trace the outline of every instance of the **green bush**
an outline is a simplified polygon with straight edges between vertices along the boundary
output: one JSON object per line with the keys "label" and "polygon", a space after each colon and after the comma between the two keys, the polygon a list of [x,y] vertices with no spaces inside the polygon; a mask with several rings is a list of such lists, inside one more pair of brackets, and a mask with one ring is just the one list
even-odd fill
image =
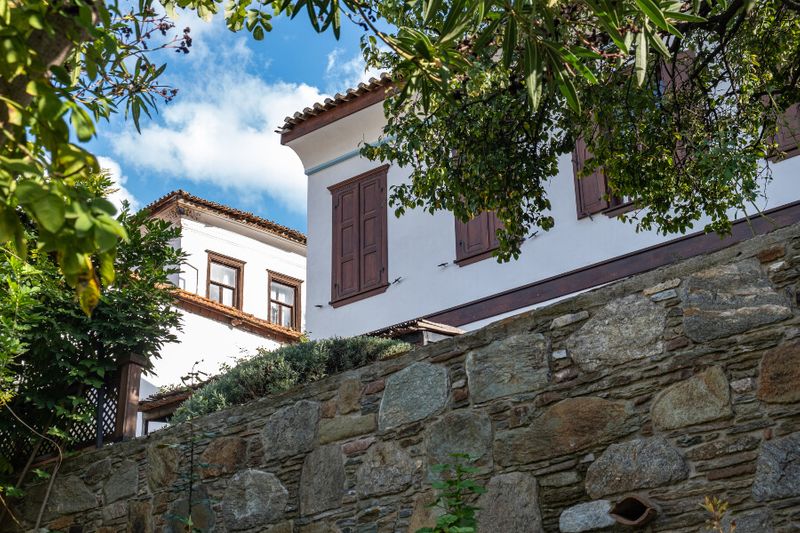
{"label": "green bush", "polygon": [[329,375],[355,368],[410,349],[410,345],[396,340],[364,336],[348,338],[334,338],[287,345],[272,351],[260,348],[254,356],[240,359],[236,365],[223,368],[223,372],[198,390],[177,409],[172,418],[172,422],[181,422],[197,416],[214,412],[255,399],[286,390],[296,385],[315,381]]}

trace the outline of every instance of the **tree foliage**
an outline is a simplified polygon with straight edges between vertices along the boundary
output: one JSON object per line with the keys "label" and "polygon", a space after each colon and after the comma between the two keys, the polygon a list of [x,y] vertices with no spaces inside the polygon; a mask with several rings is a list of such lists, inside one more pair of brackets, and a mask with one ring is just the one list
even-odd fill
{"label": "tree foliage", "polygon": [[[791,0],[260,0],[200,0],[140,0],[126,11],[120,4],[77,0],[54,2],[0,0],[0,148],[0,242],[14,242],[20,256],[25,256],[24,217],[36,224],[41,250],[53,252],[68,282],[77,289],[84,312],[92,311],[103,284],[112,283],[114,247],[126,234],[113,218],[111,206],[100,197],[83,195],[74,184],[97,170],[97,160],[80,145],[96,134],[97,122],[123,110],[136,124],[176,91],[161,81],[165,68],[152,53],[168,48],[187,53],[192,42],[188,29],[176,34],[167,15],[182,7],[207,18],[223,10],[228,28],[263,39],[275,16],[305,17],[318,32],[331,31],[338,37],[344,17],[364,27],[364,49],[372,65],[389,70],[398,82],[398,94],[387,101],[386,144],[364,148],[369,157],[394,160],[412,169],[411,183],[392,191],[397,212],[414,207],[451,210],[463,221],[483,210],[495,210],[505,226],[500,235],[502,258],[515,255],[532,230],[552,228],[547,187],[561,154],[569,152],[578,136],[584,136],[595,156],[589,167],[602,166],[609,179],[612,194],[634,199],[643,210],[633,216],[639,227],[684,232],[704,214],[711,216],[710,230],[726,231],[728,210],[757,199],[770,175],[760,161],[773,151],[777,116],[798,97],[798,3]],[[689,53],[694,59],[685,89],[666,91],[663,73]]]}
{"label": "tree foliage", "polygon": [[70,427],[76,423],[84,423],[94,417],[94,409],[86,403],[84,393],[90,388],[102,387],[112,375],[120,359],[131,354],[138,354],[151,361],[158,357],[163,344],[176,341],[174,331],[180,324],[179,314],[174,308],[168,278],[183,260],[183,253],[170,247],[170,241],[179,235],[179,229],[160,219],[149,219],[145,210],[134,215],[125,209],[115,221],[130,237],[118,247],[113,266],[117,272],[114,282],[103,288],[92,317],[85,315],[52,254],[37,247],[38,236],[32,224],[27,224],[26,239],[31,252],[28,262],[24,262],[9,248],[0,249],[0,272],[7,275],[0,290],[0,343],[14,351],[4,353],[4,359],[0,360],[1,393],[16,417],[6,409],[0,410],[0,435],[11,442],[23,443],[33,438],[31,432],[17,423],[17,416],[39,432],[47,431],[69,443]]}
{"label": "tree foliage", "polygon": [[583,172],[601,168],[607,179],[610,196],[632,200],[639,209],[625,217],[642,229],[656,229],[663,233],[685,232],[707,215],[706,231],[729,232],[731,213],[759,201],[772,174],[766,156],[779,156],[775,139],[783,112],[800,98],[800,5],[779,0],[627,1],[529,1],[516,3],[434,0],[383,9],[382,14],[401,28],[398,39],[388,37],[389,53],[374,42],[365,45],[371,63],[393,71],[400,87],[386,103],[388,121],[382,142],[362,150],[369,158],[395,161],[411,169],[411,182],[395,187],[391,199],[399,215],[407,209],[451,210],[463,221],[485,210],[495,211],[505,227],[500,231],[501,259],[518,255],[522,240],[554,226],[547,189],[579,137],[584,139],[593,157]]}

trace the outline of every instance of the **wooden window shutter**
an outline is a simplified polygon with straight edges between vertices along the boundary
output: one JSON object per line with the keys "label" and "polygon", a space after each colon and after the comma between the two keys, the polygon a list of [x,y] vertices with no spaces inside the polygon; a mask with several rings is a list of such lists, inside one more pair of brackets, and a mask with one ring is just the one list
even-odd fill
{"label": "wooden window shutter", "polygon": [[360,290],[365,291],[375,288],[387,283],[387,269],[386,258],[387,254],[386,209],[386,172],[382,172],[375,175],[369,176],[359,182],[360,256]]}
{"label": "wooden window shutter", "polygon": [[383,166],[355,177],[342,183],[329,187],[332,195],[332,279],[331,302],[335,307],[381,292],[388,286],[388,255],[386,194],[388,165]]}
{"label": "wooden window shutter", "polygon": [[456,249],[456,262],[491,252],[500,245],[495,231],[503,226],[494,212],[484,212],[465,223],[455,219]]}
{"label": "wooden window shutter", "polygon": [[586,160],[592,158],[583,139],[579,138],[576,142],[573,158],[575,188],[578,219],[583,218],[601,212],[609,207],[607,196],[607,185],[605,177],[601,169],[597,169],[590,175],[580,177]]}
{"label": "wooden window shutter", "polygon": [[800,153],[800,105],[796,104],[788,108],[778,120],[778,130],[775,141],[778,145],[779,150],[786,153],[791,156]]}
{"label": "wooden window shutter", "polygon": [[356,183],[337,190],[333,193],[333,276],[332,299],[337,300],[355,294],[359,291],[359,255],[358,184]]}

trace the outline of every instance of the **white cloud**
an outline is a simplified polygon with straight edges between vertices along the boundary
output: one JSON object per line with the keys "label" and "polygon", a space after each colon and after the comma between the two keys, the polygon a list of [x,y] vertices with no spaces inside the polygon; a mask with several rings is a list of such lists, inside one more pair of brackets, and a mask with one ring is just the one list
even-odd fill
{"label": "white cloud", "polygon": [[273,131],[283,123],[284,117],[325,98],[319,90],[308,85],[279,82],[269,83],[240,69],[229,69],[227,73],[208,77],[208,82],[201,86],[195,84],[169,105],[162,107],[163,124],[150,123],[142,128],[141,135],[128,131],[120,133],[112,142],[114,153],[124,164],[136,166],[140,169],[215,185],[248,193],[265,193],[297,212],[305,212],[306,180],[301,162],[291,149],[280,145],[280,136]]}
{"label": "white cloud", "polygon": [[127,181],[127,177],[123,175],[120,165],[114,160],[108,157],[98,156],[97,158],[99,166],[108,172],[113,182],[113,191],[107,198],[121,211],[123,201],[127,200],[132,210],[135,211],[139,208],[140,203],[124,186]]}
{"label": "white cloud", "polygon": [[356,86],[360,83],[366,81],[372,77],[379,77],[379,72],[373,69],[367,69],[363,58],[360,52],[349,58],[343,58],[344,51],[340,48],[336,48],[329,53],[327,57],[327,64],[325,74],[325,78],[327,85],[326,90],[330,93],[344,92],[348,89]]}

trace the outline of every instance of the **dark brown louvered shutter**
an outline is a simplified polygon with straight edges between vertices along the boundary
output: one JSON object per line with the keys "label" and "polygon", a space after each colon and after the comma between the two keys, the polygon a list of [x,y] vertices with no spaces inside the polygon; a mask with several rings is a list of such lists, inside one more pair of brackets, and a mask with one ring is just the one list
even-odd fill
{"label": "dark brown louvered shutter", "polygon": [[796,104],[788,108],[783,114],[778,121],[778,132],[775,139],[780,152],[785,152],[788,156],[800,154],[800,105]]}
{"label": "dark brown louvered shutter", "polygon": [[591,155],[583,139],[579,138],[576,142],[573,159],[575,188],[578,218],[583,218],[601,212],[609,207],[607,196],[607,186],[605,177],[600,168],[589,175],[580,177],[586,160],[590,159]]}
{"label": "dark brown louvered shutter", "polygon": [[456,232],[457,260],[465,259],[484,252],[490,248],[490,242],[488,228],[489,214],[485,212],[478,215],[466,223],[456,219]]}
{"label": "dark brown louvered shutter", "polygon": [[332,278],[332,299],[337,300],[358,293],[359,289],[359,251],[358,194],[359,190],[358,183],[353,183],[333,191],[333,238],[332,247],[333,251]]}
{"label": "dark brown louvered shutter", "polygon": [[385,169],[367,176],[359,182],[360,253],[361,272],[360,277],[360,290],[365,291],[378,287],[387,283],[387,269],[386,258],[387,254],[386,209],[386,173]]}

